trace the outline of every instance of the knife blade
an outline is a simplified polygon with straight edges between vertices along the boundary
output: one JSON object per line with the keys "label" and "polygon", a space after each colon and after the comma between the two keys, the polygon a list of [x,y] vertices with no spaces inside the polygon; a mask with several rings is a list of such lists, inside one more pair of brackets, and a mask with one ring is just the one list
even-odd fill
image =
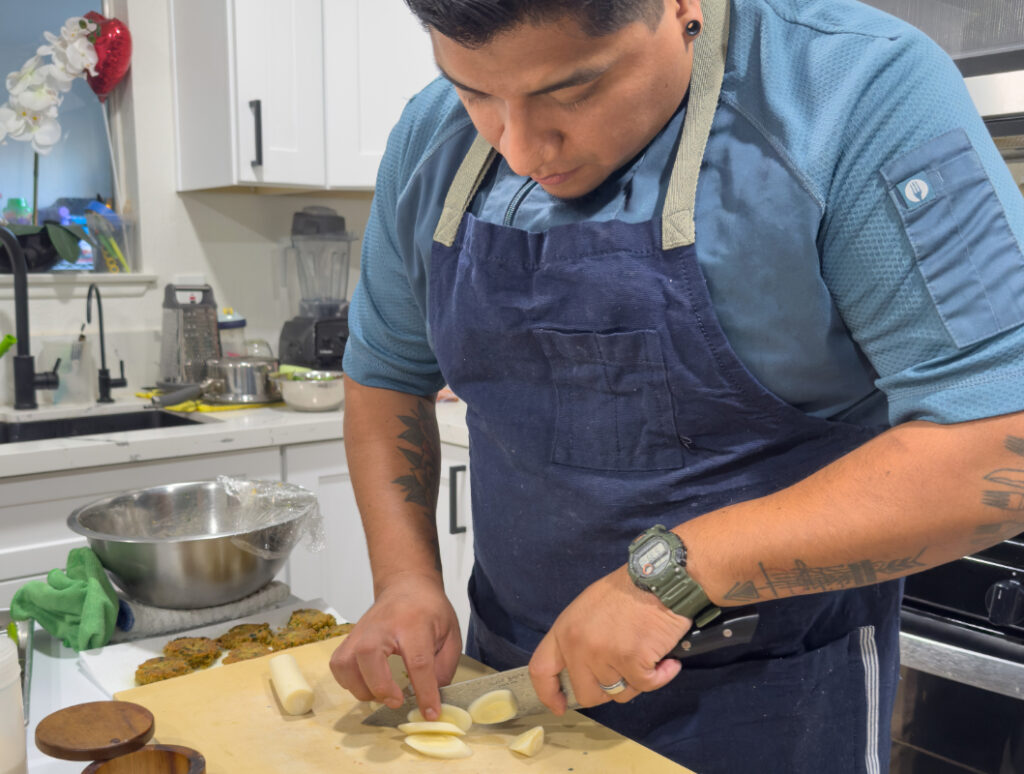
{"label": "knife blade", "polygon": [[[524,666],[453,684],[440,688],[441,702],[467,708],[477,698],[494,690],[507,689],[513,694],[517,708],[515,718],[547,712],[547,708],[537,696],[528,672],[528,667]],[[665,657],[683,659],[731,646],[749,643],[755,632],[759,617],[755,608],[735,608],[701,628],[692,628]],[[375,726],[396,726],[407,721],[408,714],[417,704],[415,696],[411,696],[399,708],[380,707],[365,718],[363,724]],[[576,700],[568,674],[564,669],[558,676],[563,693],[567,696],[569,710],[581,707]]]}

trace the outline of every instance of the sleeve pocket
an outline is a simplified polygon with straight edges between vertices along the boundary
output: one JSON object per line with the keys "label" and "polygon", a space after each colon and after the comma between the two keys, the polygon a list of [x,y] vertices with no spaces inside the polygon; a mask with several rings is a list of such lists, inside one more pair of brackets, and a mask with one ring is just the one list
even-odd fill
{"label": "sleeve pocket", "polygon": [[883,167],[881,172],[930,294],[943,321],[956,346],[962,348],[1024,323],[1024,258],[994,188],[964,130],[956,129],[931,140]]}
{"label": "sleeve pocket", "polygon": [[583,468],[626,471],[660,470],[679,467],[683,464],[681,444],[676,432],[666,369],[658,334],[650,329],[613,333],[571,332],[540,329],[535,334],[551,366],[557,401],[552,462]]}

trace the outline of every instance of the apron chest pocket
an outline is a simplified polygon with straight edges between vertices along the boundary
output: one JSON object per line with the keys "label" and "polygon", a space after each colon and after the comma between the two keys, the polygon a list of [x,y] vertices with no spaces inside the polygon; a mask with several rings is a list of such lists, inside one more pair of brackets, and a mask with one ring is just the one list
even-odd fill
{"label": "apron chest pocket", "polygon": [[540,329],[533,332],[549,363],[556,394],[556,416],[551,460],[555,463],[583,468],[622,471],[662,470],[681,467],[683,463],[682,449],[676,428],[666,368],[658,335],[653,329],[610,333],[574,332]]}

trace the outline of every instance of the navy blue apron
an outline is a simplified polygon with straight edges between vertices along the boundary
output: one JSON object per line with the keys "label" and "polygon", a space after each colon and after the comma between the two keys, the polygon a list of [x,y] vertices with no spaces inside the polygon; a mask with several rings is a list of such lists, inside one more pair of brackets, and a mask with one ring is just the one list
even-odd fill
{"label": "navy blue apron", "polygon": [[[628,543],[656,522],[672,526],[726,505],[766,495],[799,481],[872,437],[878,430],[808,416],[767,391],[738,360],[718,323],[692,240],[692,198],[721,80],[721,61],[716,75],[696,68],[673,181],[661,218],[646,223],[584,222],[532,233],[480,221],[465,209],[493,157],[479,137],[456,176],[433,244],[429,283],[429,322],[434,349],[444,377],[466,404],[470,443],[475,560],[470,586],[472,614],[466,652],[499,670],[524,665],[556,617],[586,586],[625,563]],[[623,705],[610,703],[586,712],[593,718],[701,774],[762,771],[880,774],[888,770],[889,724],[898,676],[898,615],[902,584],[894,582],[776,600],[764,583],[757,590],[761,620],[753,643],[686,660],[681,674],[667,686]],[[702,56],[725,58],[721,47],[707,45]]]}

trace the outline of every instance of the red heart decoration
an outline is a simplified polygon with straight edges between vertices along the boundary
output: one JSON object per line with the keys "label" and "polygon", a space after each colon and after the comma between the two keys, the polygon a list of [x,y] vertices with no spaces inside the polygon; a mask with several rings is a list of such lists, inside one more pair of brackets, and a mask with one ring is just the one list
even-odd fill
{"label": "red heart decoration", "polygon": [[129,69],[132,49],[131,36],[126,26],[118,19],[105,17],[94,11],[85,14],[85,18],[98,25],[98,29],[89,36],[95,48],[98,59],[95,76],[87,75],[87,82],[102,103],[115,86],[123,79]]}

